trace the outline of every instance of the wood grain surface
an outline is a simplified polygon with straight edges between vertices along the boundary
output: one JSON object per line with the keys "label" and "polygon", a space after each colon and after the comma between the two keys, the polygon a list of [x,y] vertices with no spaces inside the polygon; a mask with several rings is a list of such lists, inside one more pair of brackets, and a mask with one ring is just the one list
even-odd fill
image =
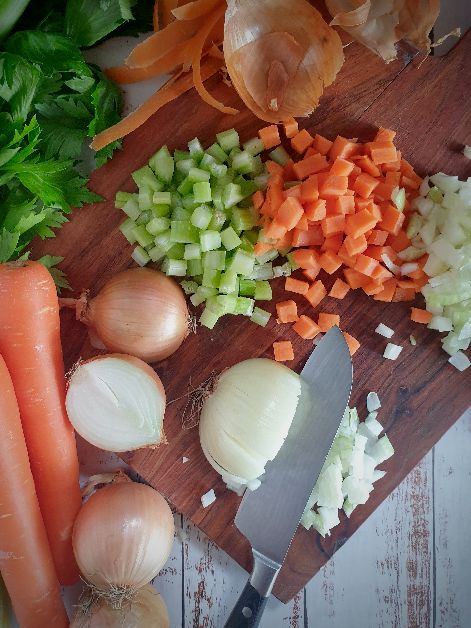
{"label": "wood grain surface", "polygon": [[[341,302],[323,301],[321,309],[341,313],[342,326],[363,343],[354,360],[354,388],[351,402],[363,407],[367,391],[377,390],[383,402],[382,419],[397,453],[384,467],[388,475],[378,483],[367,505],[356,510],[348,521],[345,517],[330,538],[323,540],[315,533],[299,529],[275,587],[275,595],[285,602],[292,598],[397,485],[471,403],[469,373],[460,374],[447,364],[437,334],[408,321],[409,304],[381,304],[355,292]],[[471,39],[469,35],[451,53],[440,59],[428,58],[421,66],[407,59],[387,65],[352,43],[346,50],[346,62],[335,84],[327,90],[320,107],[303,125],[331,137],[338,133],[370,140],[377,125],[390,126],[398,131],[397,146],[421,174],[438,170],[468,177],[470,165],[459,152],[471,126],[470,85],[462,78],[471,74]],[[182,430],[181,419],[190,375],[194,385],[246,357],[271,357],[271,343],[278,338],[290,338],[295,345],[297,359],[290,366],[299,371],[313,344],[295,337],[289,328],[272,322],[264,330],[239,317],[227,317],[212,331],[202,329],[187,339],[178,353],[156,367],[165,385],[170,403],[165,420],[169,445],[153,452],[139,451],[125,457],[144,479],[161,491],[179,511],[188,517],[247,570],[251,567],[250,546],[231,524],[240,499],[225,490],[214,471],[208,466],[199,447],[197,430]],[[171,148],[181,148],[196,134],[207,145],[218,131],[236,125],[243,141],[251,137],[262,124],[244,109],[235,117],[224,116],[207,107],[191,92],[163,109],[125,141],[124,150],[92,176],[92,188],[104,196],[106,202],[76,211],[70,223],[62,228],[55,242],[38,245],[35,252],[65,255],[64,269],[76,291],[86,287],[95,292],[113,273],[128,266],[130,251],[117,229],[123,215],[112,206],[116,190],[133,190],[129,172],[143,165],[154,151],[165,142]],[[79,356],[86,357],[95,353],[88,343],[86,330],[76,323],[71,312],[64,312],[62,329],[66,366],[70,366]],[[399,361],[392,363],[381,358],[385,343],[372,332],[380,320],[396,330],[395,341],[405,346]],[[207,83],[217,96],[228,104],[240,105],[234,93],[215,78]],[[213,487],[219,499],[210,507],[203,510],[199,497]],[[274,282],[275,300],[283,295],[282,282]],[[407,343],[410,332],[415,334],[419,344],[414,348]],[[310,305],[298,302],[303,313],[312,313]],[[189,463],[182,464],[182,456],[189,457]]]}

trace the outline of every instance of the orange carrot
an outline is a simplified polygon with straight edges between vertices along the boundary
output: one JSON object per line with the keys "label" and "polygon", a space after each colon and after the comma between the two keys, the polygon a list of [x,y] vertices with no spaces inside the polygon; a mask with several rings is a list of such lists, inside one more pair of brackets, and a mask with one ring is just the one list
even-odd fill
{"label": "orange carrot", "polygon": [[344,337],[349,349],[351,356],[353,356],[360,347],[361,345],[359,341],[351,335],[345,331],[341,333],[343,333]]}
{"label": "orange carrot", "polygon": [[354,238],[357,238],[364,234],[371,229],[373,229],[377,223],[377,219],[374,218],[368,210],[364,209],[352,215],[348,215],[345,220],[345,229],[346,233]]}
{"label": "orange carrot", "polygon": [[369,144],[371,158],[374,164],[378,165],[389,162],[393,162],[397,160],[397,152],[395,147],[392,142],[384,141],[376,141]]}
{"label": "orange carrot", "polygon": [[303,129],[296,134],[291,140],[291,145],[294,150],[299,153],[303,153],[313,142],[313,138],[307,130]]}
{"label": "orange carrot", "polygon": [[265,231],[265,236],[270,240],[278,240],[286,234],[287,230],[285,226],[277,219],[275,219]]}
{"label": "orange carrot", "polygon": [[321,199],[311,202],[305,203],[305,214],[309,221],[320,221],[326,217],[326,200]]}
{"label": "orange carrot", "polygon": [[383,285],[383,291],[373,296],[375,300],[387,302],[391,302],[393,299],[397,284],[397,280],[394,278],[385,281]]}
{"label": "orange carrot", "polygon": [[359,254],[357,258],[357,262],[355,266],[355,270],[367,276],[371,277],[373,273],[378,265],[378,261],[368,256],[363,254]]}
{"label": "orange carrot", "polygon": [[327,294],[325,287],[321,280],[316,280],[310,287],[308,291],[305,296],[305,297],[313,307],[316,307],[324,298]]}
{"label": "orange carrot", "polygon": [[321,331],[318,325],[309,317],[305,315],[301,315],[298,320],[293,326],[293,330],[303,339],[312,339],[316,337]]}
{"label": "orange carrot", "polygon": [[353,190],[357,193],[363,198],[367,198],[370,197],[374,189],[379,185],[379,181],[370,175],[366,173],[362,173],[357,177],[353,186]]}
{"label": "orange carrot", "polygon": [[316,279],[321,269],[319,264],[317,264],[317,266],[312,268],[306,269],[302,269],[303,274],[308,280],[313,281]]}
{"label": "orange carrot", "polygon": [[260,209],[264,202],[264,197],[263,193],[259,190],[257,190],[252,196],[252,203],[255,209]]}
{"label": "orange carrot", "polygon": [[360,288],[366,285],[371,282],[371,279],[358,271],[351,268],[347,268],[342,270],[348,284],[352,290]]}
{"label": "orange carrot", "polygon": [[300,180],[305,179],[309,176],[319,172],[329,166],[326,157],[320,154],[316,153],[294,164],[293,168],[297,178]]}
{"label": "orange carrot", "polygon": [[318,134],[316,134],[312,142],[312,146],[315,150],[323,155],[328,155],[329,151],[332,146],[333,142],[322,136]]}
{"label": "orange carrot", "polygon": [[322,198],[332,197],[336,197],[344,195],[347,189],[348,185],[348,177],[331,174],[329,175],[322,184],[319,188],[319,196]]}
{"label": "orange carrot", "polygon": [[287,277],[285,283],[285,290],[288,291],[299,294],[304,295],[306,294],[309,288],[309,283],[304,281],[298,280],[291,277]]}
{"label": "orange carrot", "polygon": [[321,312],[323,313],[319,313],[318,320],[318,324],[320,331],[324,333],[328,331],[334,326],[340,326],[340,316],[336,314],[327,313]]}
{"label": "orange carrot", "polygon": [[277,221],[281,224],[288,230],[294,229],[294,228],[304,213],[303,207],[297,199],[293,197],[288,197],[283,202],[279,208],[277,214]]}
{"label": "orange carrot", "polygon": [[379,169],[367,155],[362,155],[354,158],[358,166],[365,172],[370,175],[374,177],[380,177],[381,173]]}
{"label": "orange carrot", "polygon": [[403,212],[399,212],[394,206],[389,203],[385,203],[382,207],[382,221],[378,225],[380,229],[386,231],[395,235],[397,235],[403,224],[405,219],[405,215]]}
{"label": "orange carrot", "polygon": [[326,252],[321,255],[319,259],[319,263],[322,269],[325,270],[328,274],[332,274],[336,272],[340,267],[342,263],[341,259],[331,250],[327,250]]}
{"label": "orange carrot", "polygon": [[338,233],[336,234],[325,238],[322,244],[321,249],[323,251],[330,251],[334,253],[338,253],[338,252],[341,247],[343,243],[343,233]]}
{"label": "orange carrot", "polygon": [[396,132],[389,129],[386,129],[382,127],[380,127],[377,132],[375,138],[374,142],[381,141],[387,141],[392,142],[396,136]]}
{"label": "orange carrot", "polygon": [[322,230],[318,224],[310,224],[307,231],[304,231],[296,229],[293,231],[292,244],[293,248],[294,247],[320,246],[324,241]]}
{"label": "orange carrot", "polygon": [[315,268],[319,265],[317,253],[313,250],[309,249],[298,249],[293,252],[293,258],[296,263],[299,267],[304,269]]}
{"label": "orange carrot", "polygon": [[361,149],[361,145],[356,144],[356,143],[341,136],[337,136],[332,145],[329,152],[329,156],[332,162],[338,157],[341,158],[346,159],[357,153]]}
{"label": "orange carrot", "polygon": [[281,144],[281,141],[277,125],[270,125],[259,129],[258,133],[259,137],[262,141],[266,150],[273,148]]}
{"label": "orange carrot", "polygon": [[393,302],[408,301],[413,301],[415,298],[415,288],[402,288],[397,286],[392,299]]}
{"label": "orange carrot", "polygon": [[295,322],[298,318],[297,309],[297,305],[295,301],[291,300],[287,300],[276,304],[277,316],[280,322],[283,323]]}
{"label": "orange carrot", "polygon": [[355,165],[351,162],[341,158],[336,158],[330,170],[330,175],[344,176],[348,177],[351,173]]}
{"label": "orange carrot", "polygon": [[302,182],[301,187],[301,202],[312,202],[318,200],[318,183],[317,174],[312,174],[314,175],[309,176],[306,180]]}
{"label": "orange carrot", "polygon": [[411,245],[411,241],[404,230],[401,229],[396,235],[390,234],[387,241],[389,245],[394,249],[392,250],[399,252],[405,249]]}
{"label": "orange carrot", "polygon": [[[368,244],[373,245],[383,246],[385,244],[389,234],[385,231],[379,230],[374,229],[368,237]],[[400,250],[402,249],[397,249]]]}
{"label": "orange carrot", "polygon": [[295,229],[298,231],[308,231],[309,227],[309,221],[307,217],[303,214],[296,225]]}
{"label": "orange carrot", "polygon": [[343,299],[349,291],[350,289],[349,285],[345,283],[341,278],[337,278],[328,294],[328,296],[338,299]]}
{"label": "orange carrot", "polygon": [[65,408],[65,384],[59,326],[59,306],[54,283],[47,269],[37,262],[13,263],[0,265],[0,351],[11,374],[19,407],[37,494],[59,580],[63,584],[70,584],[78,580],[78,571],[73,555],[71,539],[73,522],[81,504],[81,496],[79,486],[79,469],[73,429],[68,420]]}
{"label": "orange carrot", "polygon": [[349,235],[347,235],[344,241],[344,244],[347,254],[352,257],[356,256],[364,252],[367,248],[367,241],[363,233],[361,235],[355,238]]}
{"label": "orange carrot", "polygon": [[280,362],[289,361],[294,359],[294,354],[293,347],[291,341],[278,341],[273,343],[274,357],[275,361]]}
{"label": "orange carrot", "polygon": [[[0,355],[0,421],[2,437],[0,441],[0,536],[1,540],[0,569],[20,625],[26,628],[65,628],[69,625],[67,616],[60,597],[60,590],[55,568],[35,490],[34,480],[31,471],[17,402],[12,381],[4,360]],[[63,496],[56,492],[56,499],[59,504]],[[12,333],[11,340],[13,345],[15,337]],[[37,428],[40,432],[42,428],[40,423]],[[47,437],[47,431],[42,437]]]}
{"label": "orange carrot", "polygon": [[422,309],[412,307],[411,310],[411,317],[410,315],[411,320],[418,323],[427,324],[432,320],[432,313]]}
{"label": "orange carrot", "polygon": [[345,227],[345,215],[335,215],[333,216],[328,216],[321,221],[322,230],[325,236],[326,237],[337,234],[343,232]]}
{"label": "orange carrot", "polygon": [[286,198],[290,196],[294,196],[296,198],[300,199],[301,195],[301,184],[297,184],[299,185],[294,185],[283,191],[284,198]]}
{"label": "orange carrot", "polygon": [[163,28],[167,27],[174,19],[172,12],[178,5],[178,0],[160,0],[159,4],[161,5],[160,9],[161,15],[161,23]]}
{"label": "orange carrot", "polygon": [[284,122],[283,123],[284,131],[287,138],[293,138],[298,132],[298,125],[297,121],[293,118],[290,118]]}
{"label": "orange carrot", "polygon": [[350,195],[339,196],[339,197],[335,199],[335,212],[339,214],[345,214],[343,215],[354,213],[355,209],[355,205],[354,196]]}
{"label": "orange carrot", "polygon": [[378,294],[383,291],[383,284],[380,282],[373,280],[371,282],[363,286],[362,287],[363,291],[368,295],[371,296],[377,294]]}

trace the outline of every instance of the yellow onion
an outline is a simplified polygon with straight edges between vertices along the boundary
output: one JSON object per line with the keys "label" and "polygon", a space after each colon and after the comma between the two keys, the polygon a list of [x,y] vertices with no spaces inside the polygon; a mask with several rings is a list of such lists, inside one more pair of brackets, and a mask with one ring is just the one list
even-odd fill
{"label": "yellow onion", "polygon": [[161,596],[151,585],[147,585],[139,590],[128,600],[123,601],[120,608],[114,608],[107,599],[99,598],[88,607],[81,604],[71,623],[69,628],[169,628],[169,618],[167,608]]}
{"label": "yellow onion", "polygon": [[[176,282],[159,271],[146,268],[132,268],[119,273],[110,279],[95,297],[89,300],[82,298],[71,303],[76,306],[76,317],[90,327],[92,343],[96,346],[96,336],[108,351],[124,353],[138,357],[147,362],[155,362],[165,359],[176,351],[188,334],[188,310],[183,292]],[[70,300],[63,300],[61,304],[70,305]]]}
{"label": "yellow onion", "polygon": [[227,69],[233,84],[245,104],[261,119],[272,122],[280,122],[290,117],[307,116],[315,109],[325,88],[333,82],[344,61],[341,41],[336,31],[327,25],[320,13],[305,0],[228,0],[224,33],[224,53]]}
{"label": "yellow onion", "polygon": [[160,571],[169,557],[174,537],[174,522],[172,513],[165,499],[148,485],[127,481],[109,485],[96,491],[83,506],[75,521],[72,540],[75,557],[83,576],[98,596],[106,599],[117,608],[128,598],[151,581]]}

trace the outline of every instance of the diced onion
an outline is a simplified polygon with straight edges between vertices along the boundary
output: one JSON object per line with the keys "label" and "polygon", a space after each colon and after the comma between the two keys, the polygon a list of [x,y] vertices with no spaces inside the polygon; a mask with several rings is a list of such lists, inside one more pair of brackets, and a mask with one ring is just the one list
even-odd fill
{"label": "diced onion", "polygon": [[382,336],[387,338],[391,338],[394,334],[394,330],[382,323],[380,323],[375,330],[376,333]]}
{"label": "diced onion", "polygon": [[381,256],[383,262],[389,271],[396,275],[400,275],[400,267],[393,263],[392,261],[387,254],[383,253]]}
{"label": "diced onion", "polygon": [[409,340],[410,340],[410,344],[414,346],[418,345],[417,344],[417,341],[415,337],[412,335],[410,335]]}
{"label": "diced onion", "polygon": [[216,501],[216,495],[214,489],[210,489],[208,492],[201,496],[201,502],[204,509]]}
{"label": "diced onion", "polygon": [[384,351],[383,356],[387,359],[392,360],[396,360],[402,351],[403,347],[395,344],[393,343],[388,343]]}
{"label": "diced onion", "polygon": [[471,362],[467,356],[463,352],[459,351],[452,355],[448,360],[457,370],[462,371],[466,370],[471,364]]}
{"label": "diced onion", "polygon": [[376,411],[377,410],[381,407],[381,403],[379,398],[376,392],[369,392],[367,396],[367,406],[368,412]]}

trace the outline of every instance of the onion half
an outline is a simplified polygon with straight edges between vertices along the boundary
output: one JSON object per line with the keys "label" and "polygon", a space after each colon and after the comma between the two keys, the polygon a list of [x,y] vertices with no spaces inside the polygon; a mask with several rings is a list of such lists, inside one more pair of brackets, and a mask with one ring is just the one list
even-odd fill
{"label": "onion half", "polygon": [[94,358],[78,365],[69,380],[66,398],[66,407],[69,418],[74,428],[85,440],[102,449],[117,452],[127,451],[145,447],[155,447],[165,441],[163,425],[166,403],[165,391],[160,379],[151,367],[141,360],[130,356],[118,354],[111,354]]}

